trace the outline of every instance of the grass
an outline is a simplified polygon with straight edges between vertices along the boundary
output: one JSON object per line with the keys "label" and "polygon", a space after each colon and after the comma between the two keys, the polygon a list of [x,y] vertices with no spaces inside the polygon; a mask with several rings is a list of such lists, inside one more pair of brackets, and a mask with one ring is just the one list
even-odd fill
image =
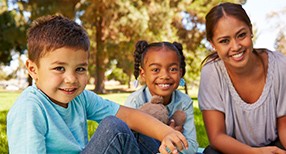
{"label": "grass", "polygon": [[[8,112],[8,111],[13,104],[13,103],[17,98],[20,94],[20,91],[13,92],[1,91],[0,92],[0,153],[8,153],[8,147],[6,131],[6,116]],[[197,134],[197,140],[199,144],[200,147],[205,147],[209,144],[208,141],[204,127],[204,126],[200,110],[198,109],[198,105],[197,98],[193,96],[194,104],[195,123]],[[101,95],[102,97],[116,102],[122,105],[129,94],[130,96],[130,92],[122,92],[115,90],[117,91],[111,91],[112,93]],[[98,124],[97,123],[92,121],[88,121],[88,133],[90,138],[96,129]],[[192,92],[191,91],[190,95],[195,94]],[[192,95],[195,96],[197,95]]]}

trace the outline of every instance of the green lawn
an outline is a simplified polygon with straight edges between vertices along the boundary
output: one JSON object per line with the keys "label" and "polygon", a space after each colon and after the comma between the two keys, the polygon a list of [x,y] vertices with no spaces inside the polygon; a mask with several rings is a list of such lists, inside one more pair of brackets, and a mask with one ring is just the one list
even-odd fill
{"label": "green lawn", "polygon": [[[6,132],[6,116],[8,111],[13,104],[17,97],[19,96],[20,92],[10,92],[0,91],[0,153],[8,153],[8,148]],[[197,98],[193,98],[194,102],[195,118],[195,122],[197,134],[197,139],[200,147],[206,147],[208,144],[207,136],[206,135],[202,118],[201,113],[198,108],[197,102]],[[122,104],[130,93],[111,93],[113,94],[109,94],[99,95],[102,96],[102,97],[116,102]],[[89,126],[88,127],[89,137],[92,135],[97,126],[97,123],[92,121],[88,122]]]}

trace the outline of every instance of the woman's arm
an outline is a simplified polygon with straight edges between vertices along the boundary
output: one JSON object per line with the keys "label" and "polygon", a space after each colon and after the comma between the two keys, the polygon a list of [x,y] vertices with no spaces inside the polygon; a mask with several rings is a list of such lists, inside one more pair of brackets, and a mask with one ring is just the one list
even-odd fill
{"label": "woman's arm", "polygon": [[286,148],[286,116],[284,116],[277,119],[277,124],[278,134],[280,141],[284,148]]}
{"label": "woman's arm", "polygon": [[127,108],[129,107],[120,106],[120,107],[116,115],[116,116],[122,120],[133,130],[161,141],[161,145],[159,149],[159,150],[162,154],[167,153],[166,148],[167,147],[176,154],[176,150],[183,150],[184,147],[188,148],[188,143],[185,137],[179,132],[164,124],[155,118],[147,114],[135,109]]}
{"label": "woman's arm", "polygon": [[201,113],[203,113],[203,117],[210,144],[213,148],[218,150],[223,153],[237,153],[266,154],[271,154],[275,153],[280,154],[285,154],[285,151],[282,150],[275,146],[263,147],[257,148],[259,147],[252,147],[242,143],[237,140],[226,134],[224,119],[225,118],[223,113],[218,111],[212,110],[205,110]]}

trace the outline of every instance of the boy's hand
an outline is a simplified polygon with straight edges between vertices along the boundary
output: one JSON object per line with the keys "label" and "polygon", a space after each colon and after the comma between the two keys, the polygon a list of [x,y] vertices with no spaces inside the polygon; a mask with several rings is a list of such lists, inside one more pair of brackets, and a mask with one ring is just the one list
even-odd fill
{"label": "boy's hand", "polygon": [[183,126],[181,125],[176,126],[176,123],[174,119],[171,119],[169,125],[169,126],[175,130],[180,131],[182,134],[183,132]]}
{"label": "boy's hand", "polygon": [[166,135],[162,141],[159,150],[161,154],[178,154],[180,150],[181,151],[188,148],[188,143],[185,137],[179,131],[175,131],[175,130]]}

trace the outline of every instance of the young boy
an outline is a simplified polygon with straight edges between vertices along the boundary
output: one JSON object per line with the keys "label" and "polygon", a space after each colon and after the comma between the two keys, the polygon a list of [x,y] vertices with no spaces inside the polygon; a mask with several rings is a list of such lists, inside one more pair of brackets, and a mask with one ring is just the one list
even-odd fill
{"label": "young boy", "polygon": [[[136,110],[122,106],[107,100],[103,99],[92,92],[85,90],[88,79],[87,72],[90,42],[85,30],[75,22],[59,15],[41,17],[33,22],[28,32],[28,58],[26,65],[29,73],[34,80],[36,84],[25,89],[8,113],[7,120],[7,132],[9,148],[9,153],[97,153],[101,154],[106,153],[140,153],[140,150],[131,130],[150,136],[161,141],[161,145],[159,149],[161,153],[176,153],[189,145],[184,136],[179,132],[167,126],[148,115]],[[88,141],[87,132],[87,119],[99,122],[99,126],[90,141]]]}

